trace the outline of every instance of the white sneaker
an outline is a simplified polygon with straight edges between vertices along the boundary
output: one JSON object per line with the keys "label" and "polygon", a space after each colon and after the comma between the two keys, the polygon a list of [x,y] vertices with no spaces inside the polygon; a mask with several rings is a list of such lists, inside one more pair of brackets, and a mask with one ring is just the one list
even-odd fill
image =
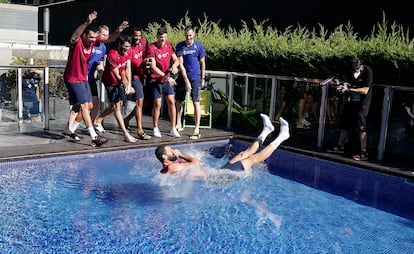
{"label": "white sneaker", "polygon": [[153,131],[153,136],[156,137],[161,138],[162,136],[160,131],[159,128],[154,128]]}
{"label": "white sneaker", "polygon": [[180,135],[176,128],[172,128],[170,132],[170,136],[177,138],[181,137],[180,136]]}

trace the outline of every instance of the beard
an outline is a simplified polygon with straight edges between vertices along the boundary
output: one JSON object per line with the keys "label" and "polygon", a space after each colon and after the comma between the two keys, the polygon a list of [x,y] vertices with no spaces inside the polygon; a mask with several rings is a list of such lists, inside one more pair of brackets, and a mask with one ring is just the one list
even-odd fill
{"label": "beard", "polygon": [[176,161],[178,159],[177,156],[173,155],[168,158],[170,161]]}

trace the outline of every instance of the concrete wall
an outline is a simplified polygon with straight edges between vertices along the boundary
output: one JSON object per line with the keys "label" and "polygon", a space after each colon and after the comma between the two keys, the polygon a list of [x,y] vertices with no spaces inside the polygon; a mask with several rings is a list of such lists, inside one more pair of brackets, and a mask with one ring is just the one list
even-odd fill
{"label": "concrete wall", "polygon": [[10,4],[0,4],[0,66],[5,66],[10,64],[15,58],[19,57],[27,59],[43,59],[52,60],[55,62],[62,62],[66,61],[68,53],[68,48],[64,46],[38,45],[38,7]]}
{"label": "concrete wall", "polygon": [[15,43],[34,44],[38,44],[38,7],[9,4],[0,4],[0,42],[7,43]]}

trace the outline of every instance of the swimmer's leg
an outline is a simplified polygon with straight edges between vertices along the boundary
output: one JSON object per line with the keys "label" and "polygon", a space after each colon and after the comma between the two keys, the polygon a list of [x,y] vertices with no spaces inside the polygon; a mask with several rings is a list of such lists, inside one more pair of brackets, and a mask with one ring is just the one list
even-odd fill
{"label": "swimmer's leg", "polygon": [[259,152],[250,156],[250,157],[246,158],[241,161],[245,170],[249,170],[255,164],[263,161],[270,157],[283,141],[287,140],[290,136],[289,131],[289,125],[288,123],[285,119],[281,118],[279,119],[281,124],[281,125],[278,137],[268,145]]}
{"label": "swimmer's leg", "polygon": [[247,158],[253,154],[257,152],[258,149],[263,142],[266,138],[274,129],[274,127],[268,116],[264,114],[260,114],[261,117],[263,121],[263,128],[261,132],[255,141],[253,141],[251,145],[245,150],[241,152],[234,157],[229,161],[232,164],[236,162],[244,159]]}

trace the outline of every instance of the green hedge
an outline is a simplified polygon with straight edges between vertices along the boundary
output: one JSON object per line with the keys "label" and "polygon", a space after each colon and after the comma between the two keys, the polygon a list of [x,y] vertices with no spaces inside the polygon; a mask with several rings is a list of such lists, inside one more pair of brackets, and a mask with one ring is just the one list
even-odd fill
{"label": "green hedge", "polygon": [[287,76],[296,76],[318,78],[324,78],[343,72],[348,58],[357,56],[374,69],[374,80],[376,84],[414,86],[414,41],[408,30],[395,23],[389,23],[383,14],[382,20],[373,26],[370,36],[362,38],[354,30],[350,23],[341,25],[331,31],[326,30],[323,25],[312,29],[300,26],[291,26],[282,31],[266,24],[267,21],[258,22],[253,19],[251,25],[242,20],[242,28],[238,30],[231,27],[223,28],[219,24],[208,20],[207,14],[195,23],[186,16],[173,26],[163,19],[163,23],[150,23],[146,29],[145,37],[151,42],[156,40],[156,31],[161,24],[168,27],[168,38],[174,45],[184,39],[183,32],[186,25],[192,25],[196,27],[197,37],[205,46],[207,54],[207,69],[212,70],[220,70],[267,74]]}

